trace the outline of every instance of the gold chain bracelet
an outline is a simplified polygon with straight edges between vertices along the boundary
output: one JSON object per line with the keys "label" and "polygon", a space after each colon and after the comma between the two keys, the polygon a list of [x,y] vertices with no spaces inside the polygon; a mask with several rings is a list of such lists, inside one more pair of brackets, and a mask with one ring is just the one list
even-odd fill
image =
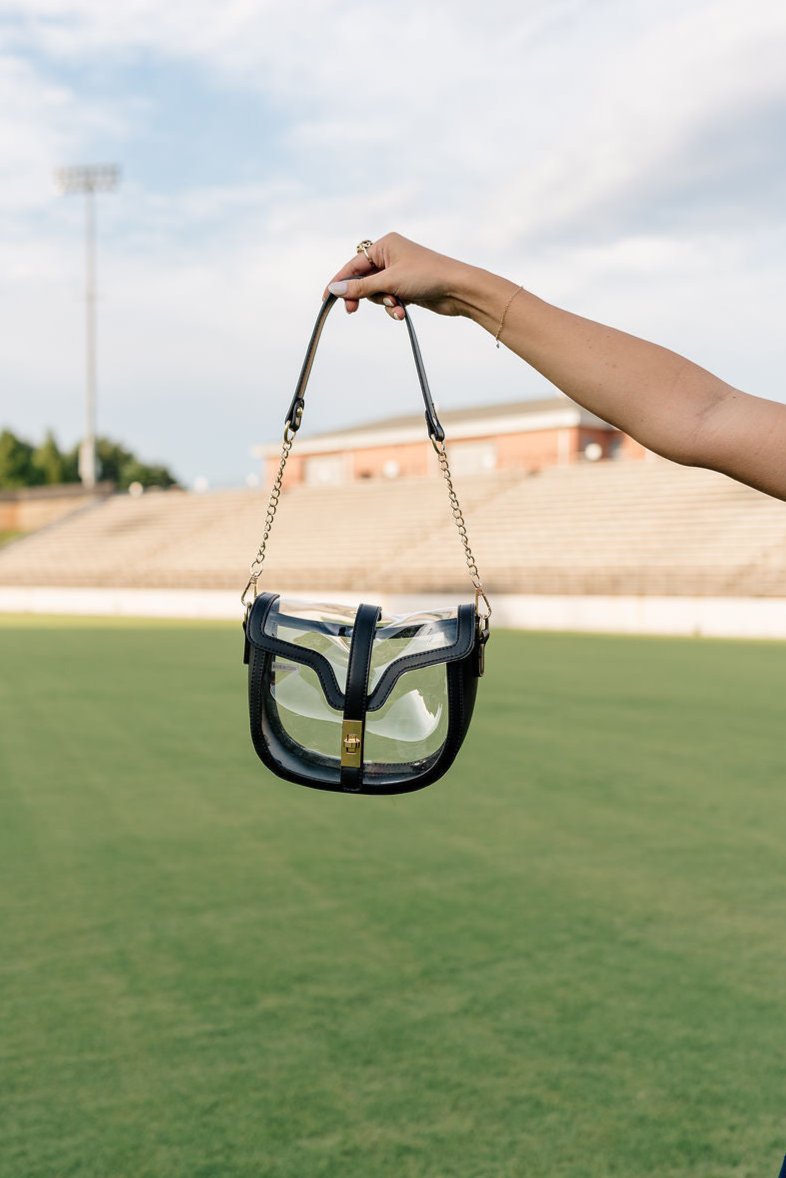
{"label": "gold chain bracelet", "polygon": [[524,290],[520,285],[512,294],[507,302],[503,311],[495,338],[496,347],[499,348],[500,344],[500,338],[504,325],[508,310],[518,293]]}

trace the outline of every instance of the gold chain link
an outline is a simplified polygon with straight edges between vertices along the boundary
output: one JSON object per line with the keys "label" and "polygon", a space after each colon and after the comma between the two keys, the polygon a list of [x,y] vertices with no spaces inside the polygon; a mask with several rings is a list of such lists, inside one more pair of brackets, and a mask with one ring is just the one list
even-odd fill
{"label": "gold chain link", "polygon": [[[487,619],[491,616],[491,606],[482,584],[477,564],[469,543],[467,530],[463,514],[453,483],[444,441],[438,441],[432,436],[431,441],[447,486],[451,510],[465,554],[467,566],[475,591],[476,608],[480,617]],[[484,613],[480,612],[480,602],[484,603]]]}
{"label": "gold chain link", "polygon": [[266,514],[263,536],[257,552],[250,566],[250,577],[241,596],[241,603],[248,609],[251,603],[246,600],[249,590],[253,589],[253,596],[256,597],[257,583],[262,573],[266,552],[266,546],[275,518],[280,498],[285,467],[295,438],[295,433],[287,422],[284,433],[282,448],[278,470],[271,491]]}

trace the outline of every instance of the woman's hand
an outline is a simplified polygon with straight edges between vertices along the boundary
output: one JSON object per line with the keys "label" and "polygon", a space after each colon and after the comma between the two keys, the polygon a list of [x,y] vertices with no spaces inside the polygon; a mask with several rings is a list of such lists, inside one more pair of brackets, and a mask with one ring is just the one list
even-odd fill
{"label": "woman's hand", "polygon": [[365,298],[384,306],[391,317],[400,320],[405,316],[400,303],[413,303],[443,315],[457,315],[467,313],[460,294],[468,286],[470,275],[474,268],[421,246],[395,233],[385,235],[368,247],[369,261],[363,252],[357,253],[333,278],[325,291],[344,298],[346,311],[353,314],[358,308],[360,299]]}

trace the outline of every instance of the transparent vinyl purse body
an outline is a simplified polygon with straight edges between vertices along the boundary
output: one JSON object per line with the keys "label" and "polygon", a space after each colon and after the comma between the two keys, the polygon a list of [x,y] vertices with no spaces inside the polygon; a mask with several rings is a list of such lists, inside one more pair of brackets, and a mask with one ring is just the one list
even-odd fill
{"label": "transparent vinyl purse body", "polygon": [[435,781],[449,768],[461,745],[471,719],[479,670],[478,627],[474,604],[398,617],[384,617],[376,606],[355,607],[282,601],[276,593],[265,593],[256,598],[246,623],[251,735],[257,754],[272,771],[288,780],[326,790],[383,794],[412,791]]}

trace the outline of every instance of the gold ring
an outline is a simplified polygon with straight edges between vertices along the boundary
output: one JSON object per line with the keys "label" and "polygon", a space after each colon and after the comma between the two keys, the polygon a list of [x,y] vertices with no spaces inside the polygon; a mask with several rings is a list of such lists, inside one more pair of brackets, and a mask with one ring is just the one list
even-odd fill
{"label": "gold ring", "polygon": [[374,244],[369,240],[364,238],[356,247],[356,253],[364,253],[368,262],[372,265],[374,264],[367,250]]}

